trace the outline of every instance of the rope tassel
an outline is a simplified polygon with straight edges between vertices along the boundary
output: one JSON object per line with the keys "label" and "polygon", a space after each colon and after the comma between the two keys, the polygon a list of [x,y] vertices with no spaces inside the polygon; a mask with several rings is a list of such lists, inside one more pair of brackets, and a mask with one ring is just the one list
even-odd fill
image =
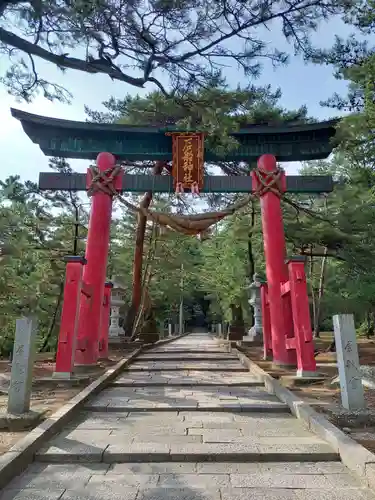
{"label": "rope tassel", "polygon": [[199,189],[198,183],[197,182],[193,182],[191,186],[191,192],[192,194],[196,194],[198,195],[200,194]]}
{"label": "rope tassel", "polygon": [[176,185],[175,193],[178,194],[182,194],[184,193],[184,189],[182,183],[180,182],[179,181]]}

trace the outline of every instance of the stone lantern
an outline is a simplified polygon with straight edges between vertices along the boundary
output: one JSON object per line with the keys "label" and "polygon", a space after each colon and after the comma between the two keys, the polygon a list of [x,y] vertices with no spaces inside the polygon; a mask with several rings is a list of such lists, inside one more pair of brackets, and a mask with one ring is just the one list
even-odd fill
{"label": "stone lantern", "polygon": [[261,298],[261,290],[262,282],[258,274],[253,274],[253,282],[249,286],[250,295],[249,304],[253,307],[254,315],[254,326],[250,329],[248,333],[243,339],[245,341],[257,342],[262,343],[263,341],[262,309]]}
{"label": "stone lantern", "polygon": [[124,296],[125,298],[125,290],[119,282],[115,278],[112,278],[113,286],[111,293],[111,299],[110,306],[111,304],[110,315],[109,340],[110,341],[115,339],[119,340],[120,336],[124,336],[124,330],[120,326],[119,322],[120,318],[120,307],[125,304]]}

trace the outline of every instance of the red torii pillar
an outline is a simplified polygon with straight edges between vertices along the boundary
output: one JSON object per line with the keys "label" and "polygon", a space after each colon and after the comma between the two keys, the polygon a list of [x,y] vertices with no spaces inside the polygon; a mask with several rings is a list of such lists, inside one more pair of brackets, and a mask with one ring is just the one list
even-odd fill
{"label": "red torii pillar", "polygon": [[[101,323],[101,315],[106,277],[107,261],[109,248],[110,230],[112,211],[112,196],[106,187],[106,183],[99,180],[102,188],[93,192],[85,256],[87,263],[84,269],[83,276],[83,282],[93,290],[91,298],[82,297],[80,312],[79,325],[75,362],[76,366],[90,367],[97,364],[99,353],[99,343]],[[112,154],[104,152],[99,154],[96,161],[97,169],[103,173],[104,180],[109,178],[116,164],[116,159]],[[122,175],[117,175],[113,180],[113,186],[116,190],[120,190],[122,186]],[[88,168],[87,183],[89,188],[92,181],[92,171]]]}
{"label": "red torii pillar", "polygon": [[286,190],[285,172],[277,169],[276,158],[272,155],[266,154],[259,157],[257,172],[252,171],[253,189],[259,192],[262,218],[262,223],[268,293],[271,329],[273,363],[282,366],[296,366],[296,355],[295,350],[286,350],[287,326],[285,322],[281,292],[281,284],[289,280],[287,264],[285,263],[286,257],[286,247],[281,204],[280,198]]}
{"label": "red torii pillar", "polygon": [[76,346],[76,336],[81,298],[83,268],[87,261],[83,257],[77,256],[68,256],[63,259],[67,262],[63,304],[60,325],[60,329],[57,349],[55,371],[52,375],[57,378],[70,378],[73,371],[75,358],[74,358]]}

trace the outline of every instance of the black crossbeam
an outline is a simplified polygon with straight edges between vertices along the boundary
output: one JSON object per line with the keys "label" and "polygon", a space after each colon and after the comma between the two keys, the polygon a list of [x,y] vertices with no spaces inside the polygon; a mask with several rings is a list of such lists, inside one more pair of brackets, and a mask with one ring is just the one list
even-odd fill
{"label": "black crossbeam", "polygon": [[[124,174],[123,178],[122,187],[122,192],[142,192],[149,191],[163,193],[173,192],[173,180],[171,176],[157,175],[138,175]],[[86,174],[82,173],[65,174],[50,172],[41,172],[39,178],[39,187],[41,190],[64,191],[86,191]],[[205,176],[204,179],[203,193],[247,193],[252,192],[252,181],[251,176]],[[331,176],[301,176],[291,175],[286,177],[287,191],[291,193],[316,193],[331,192],[333,189],[333,180]]]}

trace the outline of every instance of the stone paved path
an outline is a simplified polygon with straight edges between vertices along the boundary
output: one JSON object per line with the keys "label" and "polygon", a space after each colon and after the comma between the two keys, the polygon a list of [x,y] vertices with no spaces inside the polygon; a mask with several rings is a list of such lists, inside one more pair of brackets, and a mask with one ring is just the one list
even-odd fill
{"label": "stone paved path", "polygon": [[360,484],[338,460],[337,454],[325,443],[303,428],[299,421],[291,416],[286,406],[264,390],[259,381],[251,377],[234,355],[223,352],[207,334],[194,334],[143,354],[109,387],[89,402],[80,417],[39,451],[34,462],[22,476],[15,479],[0,496],[3,500],[164,500],[375,500],[375,496]]}

